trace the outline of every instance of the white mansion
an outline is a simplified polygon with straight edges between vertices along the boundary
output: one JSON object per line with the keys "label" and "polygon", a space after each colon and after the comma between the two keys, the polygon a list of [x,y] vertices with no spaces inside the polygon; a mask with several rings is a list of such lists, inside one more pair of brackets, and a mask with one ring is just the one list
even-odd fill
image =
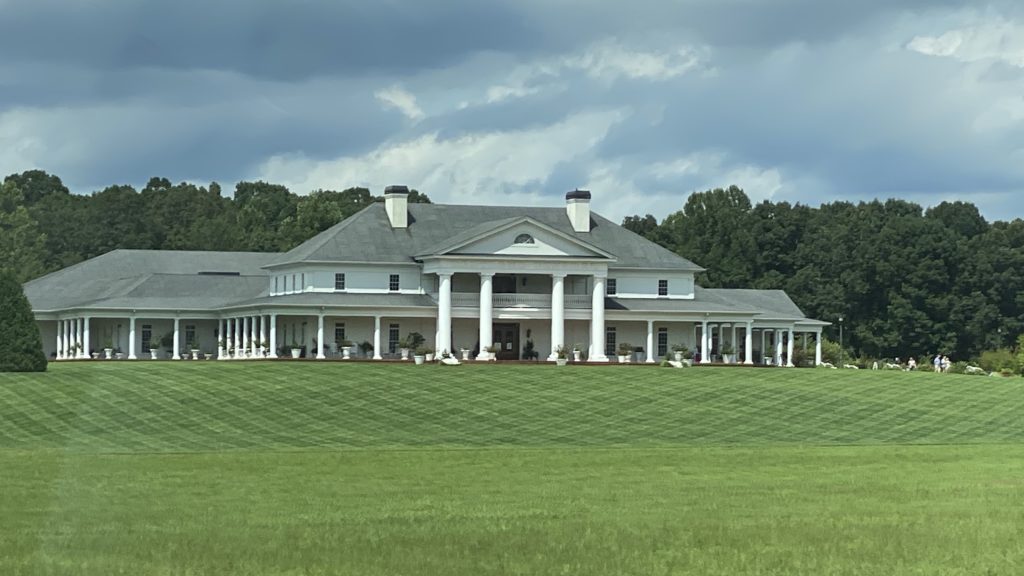
{"label": "white mansion", "polygon": [[679,344],[688,346],[703,364],[736,354],[738,363],[790,365],[796,333],[814,334],[816,364],[821,362],[820,334],[825,322],[808,319],[783,291],[701,289],[693,280],[700,267],[590,211],[591,194],[585,191],[568,192],[565,207],[509,207],[408,204],[405,186],[387,187],[384,203],[376,203],[285,253],[116,250],[26,283],[24,288],[41,329],[48,357],[59,359],[89,358],[108,348],[127,358],[156,356],[180,358],[192,349],[217,357],[276,358],[293,346],[318,359],[337,357],[342,341],[360,344],[366,358],[392,358],[410,332],[426,336],[426,344],[439,352],[465,350],[477,359],[517,359],[538,354],[540,359],[554,359],[558,347],[579,348],[590,362],[605,362],[627,341],[637,348],[637,359],[653,362]]}

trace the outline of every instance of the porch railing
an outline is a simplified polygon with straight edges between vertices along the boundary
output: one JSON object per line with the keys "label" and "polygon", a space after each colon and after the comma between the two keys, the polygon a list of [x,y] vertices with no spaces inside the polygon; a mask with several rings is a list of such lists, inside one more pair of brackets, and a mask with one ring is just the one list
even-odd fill
{"label": "porch railing", "polygon": [[[494,293],[492,297],[492,307],[497,308],[551,308],[551,296],[547,294],[500,293]],[[479,308],[479,293],[452,292],[452,307]],[[565,308],[590,308],[592,301],[590,295],[566,294],[564,298]]]}

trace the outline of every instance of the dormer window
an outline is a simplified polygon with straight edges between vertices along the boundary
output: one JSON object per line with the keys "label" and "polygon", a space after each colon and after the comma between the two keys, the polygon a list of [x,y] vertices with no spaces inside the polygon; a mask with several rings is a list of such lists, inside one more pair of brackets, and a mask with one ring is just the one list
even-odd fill
{"label": "dormer window", "polygon": [[514,244],[519,245],[531,245],[535,243],[534,238],[529,234],[520,234],[514,239]]}
{"label": "dormer window", "polygon": [[668,296],[668,279],[658,279],[658,296]]}

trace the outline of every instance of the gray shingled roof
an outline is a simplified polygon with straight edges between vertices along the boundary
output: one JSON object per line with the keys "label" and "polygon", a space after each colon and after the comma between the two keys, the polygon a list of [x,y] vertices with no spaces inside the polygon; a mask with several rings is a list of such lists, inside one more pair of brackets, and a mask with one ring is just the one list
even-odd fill
{"label": "gray shingled roof", "polygon": [[[30,281],[24,285],[25,293],[35,311],[60,310],[85,306],[96,308],[136,308],[205,309],[216,308],[228,302],[258,297],[267,287],[267,271],[261,268],[280,253],[132,250],[116,250]],[[238,276],[206,275],[202,272],[238,273]]]}
{"label": "gray shingled roof", "polygon": [[483,230],[487,226],[525,216],[614,255],[617,259],[614,268],[650,268],[701,271],[699,266],[594,213],[591,214],[591,232],[575,233],[563,207],[528,207],[409,204],[409,226],[405,229],[394,229],[390,226],[383,203],[375,203],[274,260],[272,266],[303,262],[340,261],[376,263],[410,263],[427,247],[441,246],[454,237],[472,230]]}
{"label": "gray shingled roof", "polygon": [[436,309],[437,304],[432,298],[426,295],[412,294],[382,294],[322,293],[308,292],[304,293],[275,296],[264,296],[257,298],[233,303],[224,308],[253,307],[274,305],[310,307],[340,307],[379,308],[384,309],[394,307],[420,307]]}

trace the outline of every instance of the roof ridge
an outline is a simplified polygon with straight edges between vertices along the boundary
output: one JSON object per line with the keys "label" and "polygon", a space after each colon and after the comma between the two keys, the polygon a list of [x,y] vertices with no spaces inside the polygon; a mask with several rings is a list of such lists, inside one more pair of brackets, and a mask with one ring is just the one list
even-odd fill
{"label": "roof ridge", "polygon": [[287,256],[293,252],[308,245],[312,246],[317,237],[324,236],[311,252],[314,252],[325,246],[327,242],[348,226],[352,222],[379,203],[373,202],[361,210],[302,243],[282,254],[280,259],[268,263],[261,267],[282,265],[291,263],[297,260],[286,260]]}

